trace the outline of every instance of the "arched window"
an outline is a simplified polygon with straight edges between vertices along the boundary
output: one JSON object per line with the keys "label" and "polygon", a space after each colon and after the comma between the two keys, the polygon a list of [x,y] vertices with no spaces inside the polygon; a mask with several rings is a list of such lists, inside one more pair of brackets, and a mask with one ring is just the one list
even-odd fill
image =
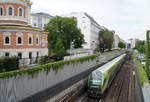
{"label": "arched window", "polygon": [[17,42],[18,40],[18,44],[22,44],[22,38],[20,37],[19,36]]}
{"label": "arched window", "polygon": [[23,16],[23,9],[21,8],[19,8],[18,13],[19,11],[19,16]]}
{"label": "arched window", "polygon": [[33,38],[29,37],[29,44],[32,44],[32,39]]}
{"label": "arched window", "polygon": [[0,7],[0,16],[3,16],[3,9],[4,8]]}
{"label": "arched window", "polygon": [[8,14],[9,16],[13,16],[13,9],[14,8],[10,7],[8,9]]}
{"label": "arched window", "polygon": [[9,44],[10,42],[10,40],[8,36],[6,37],[5,38],[5,44]]}
{"label": "arched window", "polygon": [[22,59],[22,53],[20,51],[18,54],[18,58],[21,59]]}
{"label": "arched window", "polygon": [[36,44],[39,44],[39,38],[36,38]]}

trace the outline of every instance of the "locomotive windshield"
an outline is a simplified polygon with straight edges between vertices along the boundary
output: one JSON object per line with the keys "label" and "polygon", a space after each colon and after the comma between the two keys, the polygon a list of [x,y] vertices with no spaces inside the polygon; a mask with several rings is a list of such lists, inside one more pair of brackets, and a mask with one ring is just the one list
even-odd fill
{"label": "locomotive windshield", "polygon": [[93,71],[90,77],[90,81],[91,80],[93,84],[100,85],[101,85],[102,78],[102,74],[99,70],[95,70],[94,73]]}

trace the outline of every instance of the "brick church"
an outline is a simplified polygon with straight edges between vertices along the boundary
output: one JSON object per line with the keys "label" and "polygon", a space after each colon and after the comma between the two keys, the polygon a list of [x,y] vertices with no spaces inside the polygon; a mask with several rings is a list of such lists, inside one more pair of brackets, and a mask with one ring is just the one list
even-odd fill
{"label": "brick church", "polygon": [[47,43],[48,45],[47,38],[47,34],[40,29],[39,28],[31,27],[30,24],[30,14],[32,2],[29,1],[31,0],[0,0],[0,57],[5,56],[17,56],[21,58],[25,58],[30,59],[35,57],[42,56],[48,54],[48,48]]}

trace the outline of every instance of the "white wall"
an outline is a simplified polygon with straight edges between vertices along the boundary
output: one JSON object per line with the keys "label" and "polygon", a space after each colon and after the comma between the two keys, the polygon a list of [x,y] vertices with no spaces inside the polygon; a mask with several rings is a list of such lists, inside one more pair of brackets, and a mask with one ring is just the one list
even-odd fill
{"label": "white wall", "polygon": [[[35,14],[31,14],[31,20],[30,21],[32,26],[35,27],[39,28],[43,30],[45,25],[48,24],[49,20],[50,22],[51,17],[49,17],[41,15]],[[37,26],[34,25],[35,23],[36,25]]]}
{"label": "white wall", "polygon": [[49,49],[45,48],[41,49],[43,48],[39,49],[29,48],[31,49],[1,49],[0,52],[0,57],[5,56],[5,53],[8,52],[10,53],[10,56],[18,56],[18,53],[21,52],[22,54],[22,58],[29,58],[29,52],[32,52],[32,57],[37,57],[37,52],[39,52],[39,56],[43,56],[48,54],[48,50]]}
{"label": "white wall", "polygon": [[[22,100],[23,99],[33,95],[46,89],[54,86],[68,79],[86,71],[90,69],[93,69],[94,71],[93,67],[94,67],[108,61],[109,60],[121,54],[121,52],[120,52],[116,51],[118,52],[113,52],[108,54],[102,55],[92,60],[82,62],[82,63],[79,62],[63,65],[57,73],[55,70],[50,70],[50,71],[48,74],[46,70],[42,70],[38,72],[36,72],[32,74],[24,73],[21,75],[18,74],[18,75],[7,78],[0,78],[0,93],[4,93],[0,95],[0,102],[17,102]],[[53,92],[49,93],[52,94],[53,94]],[[97,61],[98,60],[100,61]]]}
{"label": "white wall", "polygon": [[84,12],[74,12],[70,14],[63,15],[61,16],[71,17],[75,17],[77,20],[78,27],[80,28],[82,33],[84,36],[85,42],[87,43],[83,44],[83,48],[86,49],[95,49],[97,44],[98,44],[98,34],[101,28],[101,27],[96,24],[86,15],[85,14]]}
{"label": "white wall", "polygon": [[118,49],[119,47],[118,46],[120,39],[118,35],[114,35],[114,39],[113,46],[114,49]]}

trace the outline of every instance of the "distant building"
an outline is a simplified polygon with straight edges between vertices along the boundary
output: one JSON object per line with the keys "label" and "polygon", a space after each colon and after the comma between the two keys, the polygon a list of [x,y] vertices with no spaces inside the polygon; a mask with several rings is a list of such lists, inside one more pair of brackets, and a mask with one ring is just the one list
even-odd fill
{"label": "distant building", "polygon": [[116,34],[114,36],[113,49],[118,49],[119,48],[118,45],[120,41],[120,37]]}
{"label": "distant building", "polygon": [[[0,57],[3,56],[17,56],[21,58],[31,59],[35,57],[42,56],[48,54],[47,38],[47,34],[41,30],[41,29],[29,26],[30,20],[30,13],[32,2],[31,4],[30,0],[0,0]],[[27,61],[26,63],[28,63]]]}
{"label": "distant building", "polygon": [[134,39],[130,38],[132,39],[128,39],[128,41],[127,41],[131,48],[134,48],[136,46],[136,42],[140,40],[138,39]]}
{"label": "distant building", "polygon": [[101,26],[92,18],[94,17],[92,17],[86,13],[82,12],[75,12],[65,15],[62,16],[65,17],[63,16],[68,17],[75,17],[77,20],[77,24],[78,26],[81,30],[82,34],[84,34],[84,38],[85,42],[83,45],[84,50],[85,49],[89,49],[94,50],[96,47],[98,43],[99,45],[99,31],[101,30]]}
{"label": "distant building", "polygon": [[50,15],[46,13],[41,12],[39,13],[32,13],[31,16],[31,24],[34,28],[35,27],[39,28],[43,30],[46,24],[48,24],[48,23],[53,16]]}

